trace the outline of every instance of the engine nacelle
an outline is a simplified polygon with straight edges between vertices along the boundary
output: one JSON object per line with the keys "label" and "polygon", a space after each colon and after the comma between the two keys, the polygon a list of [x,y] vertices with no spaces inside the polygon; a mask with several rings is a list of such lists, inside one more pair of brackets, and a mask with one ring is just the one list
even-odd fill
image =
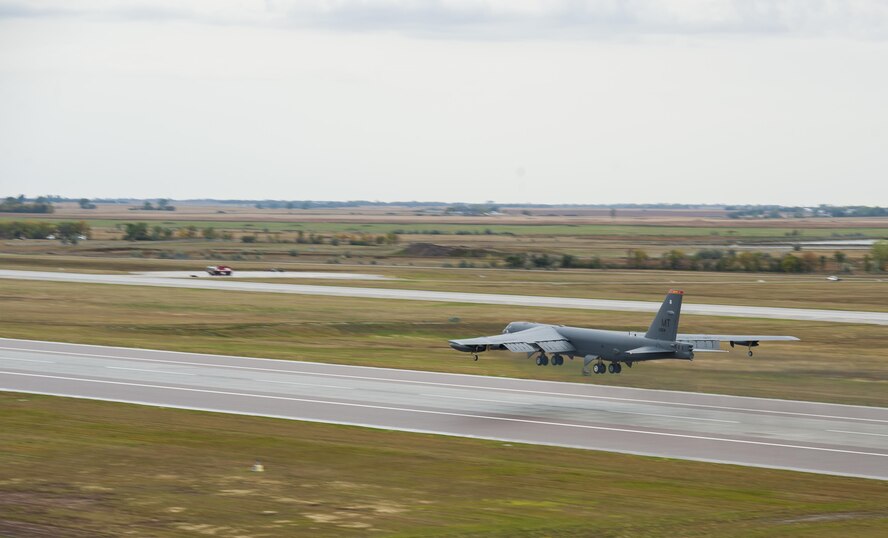
{"label": "engine nacelle", "polygon": [[693,360],[694,356],[693,349],[693,344],[682,343],[678,343],[675,347],[675,357],[680,359]]}
{"label": "engine nacelle", "polygon": [[450,346],[454,349],[458,351],[472,353],[479,353],[483,352],[487,350],[488,346],[484,345],[465,345],[454,343],[450,343]]}

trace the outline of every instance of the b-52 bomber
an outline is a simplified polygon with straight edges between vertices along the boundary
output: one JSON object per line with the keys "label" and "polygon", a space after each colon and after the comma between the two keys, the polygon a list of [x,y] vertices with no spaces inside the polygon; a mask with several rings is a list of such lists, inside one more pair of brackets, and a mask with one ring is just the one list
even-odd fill
{"label": "b-52 bomber", "polygon": [[683,291],[670,289],[647,333],[602,330],[518,321],[509,323],[500,335],[449,341],[451,347],[459,351],[472,353],[477,361],[480,352],[495,350],[508,350],[514,352],[525,352],[529,358],[535,356],[537,366],[562,365],[565,357],[583,357],[583,375],[611,373],[616,374],[621,372],[623,363],[630,368],[636,362],[664,359],[693,360],[695,352],[721,352],[721,342],[729,342],[731,347],[740,346],[748,348],[748,357],[753,355],[752,348],[758,346],[761,341],[796,341],[800,339],[791,336],[742,335],[679,334],[678,329]]}

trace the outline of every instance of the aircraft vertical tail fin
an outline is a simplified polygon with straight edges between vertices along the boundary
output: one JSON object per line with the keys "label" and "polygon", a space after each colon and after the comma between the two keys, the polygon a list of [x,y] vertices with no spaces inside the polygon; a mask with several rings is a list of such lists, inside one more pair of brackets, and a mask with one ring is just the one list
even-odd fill
{"label": "aircraft vertical tail fin", "polygon": [[651,339],[670,341],[675,341],[677,336],[681,306],[683,295],[683,291],[671,289],[668,293],[658,312],[645,336]]}

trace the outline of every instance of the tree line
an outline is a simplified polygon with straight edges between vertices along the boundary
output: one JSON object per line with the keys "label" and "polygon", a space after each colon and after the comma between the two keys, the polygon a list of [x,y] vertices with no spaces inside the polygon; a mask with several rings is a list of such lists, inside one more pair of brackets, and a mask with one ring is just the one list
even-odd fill
{"label": "tree line", "polygon": [[91,228],[85,221],[46,222],[32,221],[0,221],[0,238],[5,239],[58,239],[62,241],[76,244],[83,237],[89,238],[91,234]]}
{"label": "tree line", "polygon": [[47,199],[43,197],[39,197],[33,202],[27,202],[23,194],[17,197],[10,196],[5,198],[0,204],[0,212],[23,213],[54,213],[54,208],[51,202]]}
{"label": "tree line", "polygon": [[[759,252],[712,249],[704,249],[690,255],[676,248],[654,258],[642,249],[630,249],[621,265],[602,262],[598,257],[584,259],[568,254],[557,255],[534,253],[516,253],[506,256],[503,260],[507,268],[521,269],[587,268],[592,269],[609,268],[656,269],[723,272],[761,272],[806,273],[826,270],[830,264],[842,271],[853,269],[846,254],[838,251],[829,256],[806,252],[802,254],[786,253],[781,255]],[[867,271],[884,271],[888,265],[888,241],[883,240],[875,243],[871,249],[862,259],[862,270]]]}

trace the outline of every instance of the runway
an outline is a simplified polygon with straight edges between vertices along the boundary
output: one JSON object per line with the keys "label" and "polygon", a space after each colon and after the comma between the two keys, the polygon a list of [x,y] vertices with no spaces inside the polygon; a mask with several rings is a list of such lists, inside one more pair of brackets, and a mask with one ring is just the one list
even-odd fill
{"label": "runway", "polygon": [[[294,294],[383,299],[389,299],[524,306],[616,311],[656,312],[661,302],[611,300],[434,291],[268,283],[235,281],[224,277],[210,278],[178,278],[137,275],[118,275],[6,270],[0,270],[0,279],[10,279],[184,288]],[[873,324],[888,325],[888,312],[876,312],[743,306],[731,305],[693,304],[693,298],[688,298],[681,308],[685,315],[704,315]]]}
{"label": "runway", "polygon": [[601,386],[591,384],[554,382],[148,350],[6,339],[0,339],[0,390],[46,394],[180,408],[364,426],[377,428],[558,446],[881,479],[888,480],[888,408],[880,408]]}

